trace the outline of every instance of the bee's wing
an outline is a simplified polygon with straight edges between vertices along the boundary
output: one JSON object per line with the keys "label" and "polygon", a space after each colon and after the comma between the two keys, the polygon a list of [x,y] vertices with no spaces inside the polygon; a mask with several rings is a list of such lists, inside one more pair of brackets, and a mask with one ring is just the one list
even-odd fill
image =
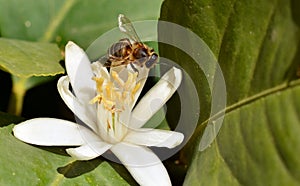
{"label": "bee's wing", "polygon": [[103,56],[101,57],[96,61],[100,63],[105,67],[109,67],[111,64],[111,62],[109,61],[107,56]]}
{"label": "bee's wing", "polygon": [[118,18],[119,23],[119,27],[120,31],[128,35],[130,39],[136,42],[141,42],[141,41],[136,32],[130,20],[122,14],[120,14]]}

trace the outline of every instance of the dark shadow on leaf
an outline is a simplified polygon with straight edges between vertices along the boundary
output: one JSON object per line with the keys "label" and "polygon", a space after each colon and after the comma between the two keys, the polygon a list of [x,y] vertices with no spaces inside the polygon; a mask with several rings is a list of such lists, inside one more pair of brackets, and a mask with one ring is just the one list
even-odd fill
{"label": "dark shadow on leaf", "polygon": [[90,172],[97,168],[101,163],[105,161],[109,163],[116,172],[127,182],[134,186],[139,184],[136,183],[136,182],[132,177],[128,171],[122,164],[116,163],[117,162],[118,162],[117,157],[114,156],[111,152],[110,150],[103,154],[104,157],[107,156],[111,157],[109,159],[114,158],[112,159],[117,161],[116,162],[109,161],[108,159],[101,157],[99,157],[95,159],[87,161],[75,161],[63,167],[58,167],[57,172],[63,175],[67,178],[74,178]]}
{"label": "dark shadow on leaf", "polygon": [[184,181],[184,179],[186,175],[187,169],[187,165],[183,162],[180,161],[180,154],[178,153],[168,159],[164,161],[163,162],[165,166],[168,171],[173,186],[182,186]]}
{"label": "dark shadow on leaf", "polygon": [[12,83],[11,74],[7,72],[0,70],[0,83],[1,87],[0,96],[0,111],[2,111],[6,112],[8,109],[9,102],[12,90]]}
{"label": "dark shadow on leaf", "polygon": [[[292,69],[289,69],[291,70],[286,73],[288,73],[290,77],[289,79],[292,80],[296,78],[300,78],[300,45],[300,41],[299,39],[296,55],[293,61]],[[291,7],[292,15],[294,22],[298,25],[296,26],[300,26],[300,10],[299,12],[300,5],[300,1],[298,0],[291,0]]]}
{"label": "dark shadow on leaf", "polygon": [[297,51],[293,60],[293,62],[291,66],[287,72],[286,73],[287,79],[290,81],[297,79],[299,79],[300,77],[299,68],[300,70],[300,41],[299,39]]}
{"label": "dark shadow on leaf", "polygon": [[128,183],[130,183],[131,186],[138,186],[138,184],[131,175],[125,167],[121,164],[113,162],[109,162],[109,163],[118,174]]}
{"label": "dark shadow on leaf", "polygon": [[138,186],[138,184],[131,175],[128,171],[124,166],[125,165],[121,164],[117,157],[116,157],[110,150],[103,154],[104,158],[105,156],[109,157],[110,160],[114,160],[112,161],[108,161],[107,159],[108,162],[119,175],[128,183],[130,183],[131,186]]}
{"label": "dark shadow on leaf", "polygon": [[99,158],[88,161],[76,161],[67,165],[63,167],[59,167],[57,170],[58,173],[62,174],[67,178],[74,178],[80,176],[84,174],[92,171],[100,165],[103,161],[103,160]]}
{"label": "dark shadow on leaf", "polygon": [[13,123],[16,124],[20,122],[25,120],[25,118],[21,117],[6,113],[0,111],[0,127],[2,127],[7,126]]}
{"label": "dark shadow on leaf", "polygon": [[60,60],[59,63],[64,69],[66,72],[65,61],[66,60]]}
{"label": "dark shadow on leaf", "polygon": [[56,154],[65,156],[69,156],[66,152],[65,150],[68,148],[72,148],[70,147],[66,147],[50,146],[41,146],[33,145],[36,147],[43,150]]}
{"label": "dark shadow on leaf", "polygon": [[300,1],[298,0],[292,0],[291,3],[291,7],[293,19],[298,26],[300,26],[300,10],[299,12],[300,5]]}
{"label": "dark shadow on leaf", "polygon": [[102,154],[101,158],[102,158],[107,162],[108,162],[113,169],[128,183],[133,186],[137,185],[138,186],[137,182],[136,182],[128,171],[123,165],[117,157],[109,150]]}

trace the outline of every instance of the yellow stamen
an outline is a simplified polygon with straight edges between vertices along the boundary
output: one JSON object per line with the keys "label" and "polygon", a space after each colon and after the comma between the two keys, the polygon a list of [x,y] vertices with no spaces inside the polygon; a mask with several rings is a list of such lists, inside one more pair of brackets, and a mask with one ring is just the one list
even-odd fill
{"label": "yellow stamen", "polygon": [[103,101],[104,106],[107,110],[111,110],[111,109],[115,104],[115,102],[107,99],[103,99],[102,101]]}
{"label": "yellow stamen", "polygon": [[134,79],[136,80],[138,75],[138,72],[136,72],[132,75],[134,75]]}
{"label": "yellow stamen", "polygon": [[131,98],[133,99],[136,93],[140,87],[141,85],[139,82],[138,85],[137,83],[131,92]]}
{"label": "yellow stamen", "polygon": [[122,101],[122,96],[120,92],[116,92],[116,99],[118,102]]}
{"label": "yellow stamen", "polygon": [[108,99],[112,99],[112,83],[110,82],[105,86],[106,96]]}
{"label": "yellow stamen", "polygon": [[117,73],[118,72],[112,71],[111,74],[112,72],[112,76],[114,80],[118,83],[120,87],[123,87],[124,86],[124,82],[119,76]]}
{"label": "yellow stamen", "polygon": [[102,95],[99,95],[95,96],[92,100],[91,99],[89,103],[92,104],[97,103],[95,102],[99,102],[100,103],[102,99]]}
{"label": "yellow stamen", "polygon": [[122,99],[125,100],[127,99],[128,92],[126,91],[125,90],[122,94]]}
{"label": "yellow stamen", "polygon": [[124,86],[124,90],[128,90],[130,87],[130,85],[132,85],[134,79],[134,75],[132,73],[128,72],[128,77],[126,82]]}
{"label": "yellow stamen", "polygon": [[109,122],[107,118],[107,130],[108,132],[111,128],[110,122]]}
{"label": "yellow stamen", "polygon": [[97,78],[99,77],[94,77],[92,78],[96,83],[97,92],[100,93],[102,92],[102,87],[104,80],[104,78],[102,77]]}
{"label": "yellow stamen", "polygon": [[[135,97],[135,95],[139,89],[141,85],[140,83],[136,83],[136,81],[138,74],[137,72],[135,73],[128,72],[127,80],[124,83],[124,80],[120,78],[119,74],[115,71],[111,71],[110,75],[112,76],[108,77],[93,77],[93,79],[96,83],[97,89],[97,96],[96,96],[89,102],[92,104],[98,102],[98,104],[102,104],[103,107],[112,114],[118,113],[124,111],[128,104],[131,104]],[[108,124],[109,128],[113,127],[109,121]]]}

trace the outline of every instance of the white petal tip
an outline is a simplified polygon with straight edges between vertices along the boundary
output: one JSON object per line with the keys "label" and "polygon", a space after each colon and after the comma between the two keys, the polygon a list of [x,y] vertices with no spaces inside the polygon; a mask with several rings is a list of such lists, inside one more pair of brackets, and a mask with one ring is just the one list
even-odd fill
{"label": "white petal tip", "polygon": [[65,47],[66,50],[71,48],[74,47],[79,47],[72,41],[68,41],[68,42]]}
{"label": "white petal tip", "polygon": [[166,169],[159,158],[149,149],[145,147],[141,146],[136,146],[131,144],[125,143],[119,143],[112,147],[112,151],[120,160],[128,170],[136,181],[141,185],[146,186],[153,186],[151,185],[160,186],[166,186],[171,185],[171,182],[168,173]]}
{"label": "white petal tip", "polygon": [[[165,137],[160,137],[162,138],[160,142],[156,144],[155,143],[149,146],[166,147],[170,149],[171,149],[176,147],[182,143],[184,139],[184,135],[182,133],[171,131],[165,131],[160,134],[161,136],[166,135]],[[158,138],[159,137],[155,138],[158,139]]]}
{"label": "white petal tip", "polygon": [[68,41],[67,46],[70,45],[75,44],[73,41]]}
{"label": "white petal tip", "polygon": [[88,156],[85,154],[79,154],[77,150],[77,148],[69,148],[65,150],[67,151],[66,152],[72,157],[77,160],[85,161],[86,160],[90,160],[96,158],[93,156]]}
{"label": "white petal tip", "polygon": [[134,131],[130,131],[127,135],[124,140],[125,141],[129,143],[144,146],[151,146],[162,147],[173,148],[179,145],[183,142],[185,136],[181,133],[173,131],[162,130],[158,129],[148,129],[144,128]]}
{"label": "white petal tip", "polygon": [[37,144],[39,142],[34,143],[34,142],[30,140],[28,136],[31,135],[30,129],[31,130],[29,125],[31,125],[26,121],[24,122],[14,126],[12,130],[13,131],[13,135],[18,139],[24,142],[33,144]]}
{"label": "white petal tip", "polygon": [[182,80],[182,71],[178,68],[174,67],[172,68],[161,78],[167,81],[171,84],[177,89],[179,86]]}
{"label": "white petal tip", "polygon": [[17,125],[13,129],[13,133],[16,138],[24,142],[31,144],[47,146],[74,146],[83,144],[84,140],[81,135],[81,130],[86,130],[85,128],[81,127],[77,124],[69,121],[59,119],[49,118],[36,118],[29,120],[25,121]]}
{"label": "white petal tip", "polygon": [[77,160],[90,160],[95,158],[101,155],[110,148],[111,148],[112,145],[104,142],[98,141],[94,141],[76,148],[70,148],[66,149],[66,152],[71,156]]}
{"label": "white petal tip", "polygon": [[173,69],[175,76],[180,77],[181,80],[182,75],[182,71],[178,68],[174,67],[171,69]]}
{"label": "white petal tip", "polygon": [[171,148],[173,148],[179,145],[183,142],[184,138],[184,135],[182,133],[176,132],[174,135],[173,133],[174,137],[174,138],[178,139],[176,140],[175,141],[171,146]]}
{"label": "white petal tip", "polygon": [[72,41],[68,41],[67,45],[65,47],[66,51],[81,50],[82,50],[77,44]]}
{"label": "white petal tip", "polygon": [[153,146],[164,147],[166,147],[172,149],[170,148],[174,148],[182,143],[184,139],[184,135],[182,133],[170,131],[169,130],[170,136],[167,137],[160,143]]}
{"label": "white petal tip", "polygon": [[13,135],[17,138],[21,140],[20,137],[20,135],[22,131],[22,129],[19,129],[23,127],[20,125],[15,125],[12,130],[13,131]]}

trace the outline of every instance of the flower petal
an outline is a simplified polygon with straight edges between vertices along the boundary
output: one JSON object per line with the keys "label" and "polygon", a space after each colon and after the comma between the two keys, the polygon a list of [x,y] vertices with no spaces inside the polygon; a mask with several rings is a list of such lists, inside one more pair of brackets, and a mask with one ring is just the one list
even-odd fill
{"label": "flower petal", "polygon": [[83,122],[88,126],[94,131],[97,131],[96,120],[97,122],[96,113],[96,106],[88,103],[81,103],[72,93],[69,89],[69,80],[68,76],[63,76],[58,80],[57,87],[61,97],[70,110]]}
{"label": "flower petal", "polygon": [[151,150],[146,147],[138,146],[129,144],[122,142],[124,143],[119,143],[113,146],[111,150],[125,166],[134,178],[140,185],[147,186],[153,186],[153,185],[157,186],[162,185],[160,186],[165,186],[172,185],[167,171],[164,166],[160,160]]}
{"label": "flower petal", "polygon": [[94,81],[92,80],[93,74],[91,67],[91,63],[86,54],[81,48],[74,43],[70,41],[66,46],[65,53],[65,61],[67,73],[70,79],[71,84],[77,98],[86,102],[88,102],[95,96],[96,90],[96,86]]}
{"label": "flower petal", "polygon": [[148,146],[165,147],[169,148],[173,148],[181,144],[184,138],[184,136],[182,133],[171,131],[157,129],[153,129],[141,128],[142,129],[135,130],[130,131],[124,139],[124,142],[126,142],[139,145]]}
{"label": "flower petal", "polygon": [[84,127],[72,122],[64,120],[51,118],[37,118],[35,119],[31,119],[14,126],[13,131],[15,137],[24,142],[37,145],[50,146],[72,146],[81,145],[87,142],[85,136],[96,136],[90,130]]}
{"label": "flower petal", "polygon": [[90,160],[95,158],[101,155],[109,149],[110,149],[112,145],[105,142],[99,141],[93,141],[76,148],[70,148],[66,149],[67,153],[77,160]]}
{"label": "flower petal", "polygon": [[106,67],[103,67],[103,66],[100,62],[96,61],[97,62],[93,62],[91,65],[92,70],[93,72],[96,76],[97,77],[102,77],[106,79],[109,79],[109,72],[108,72]]}
{"label": "flower petal", "polygon": [[137,82],[140,83],[140,87],[139,88],[136,92],[135,97],[134,95],[135,99],[135,100],[132,106],[132,107],[136,104],[136,100],[137,102],[139,95],[140,97],[140,93],[141,93],[146,81],[148,77],[149,71],[149,69],[145,67],[137,67],[137,68],[139,72]]}
{"label": "flower petal", "polygon": [[134,128],[140,128],[161,108],[174,93],[179,86],[181,82],[182,78],[182,73],[180,69],[174,67],[168,71],[159,81],[155,86],[150,89],[147,93],[139,102],[134,109],[132,113],[131,121],[130,122],[130,126]]}

